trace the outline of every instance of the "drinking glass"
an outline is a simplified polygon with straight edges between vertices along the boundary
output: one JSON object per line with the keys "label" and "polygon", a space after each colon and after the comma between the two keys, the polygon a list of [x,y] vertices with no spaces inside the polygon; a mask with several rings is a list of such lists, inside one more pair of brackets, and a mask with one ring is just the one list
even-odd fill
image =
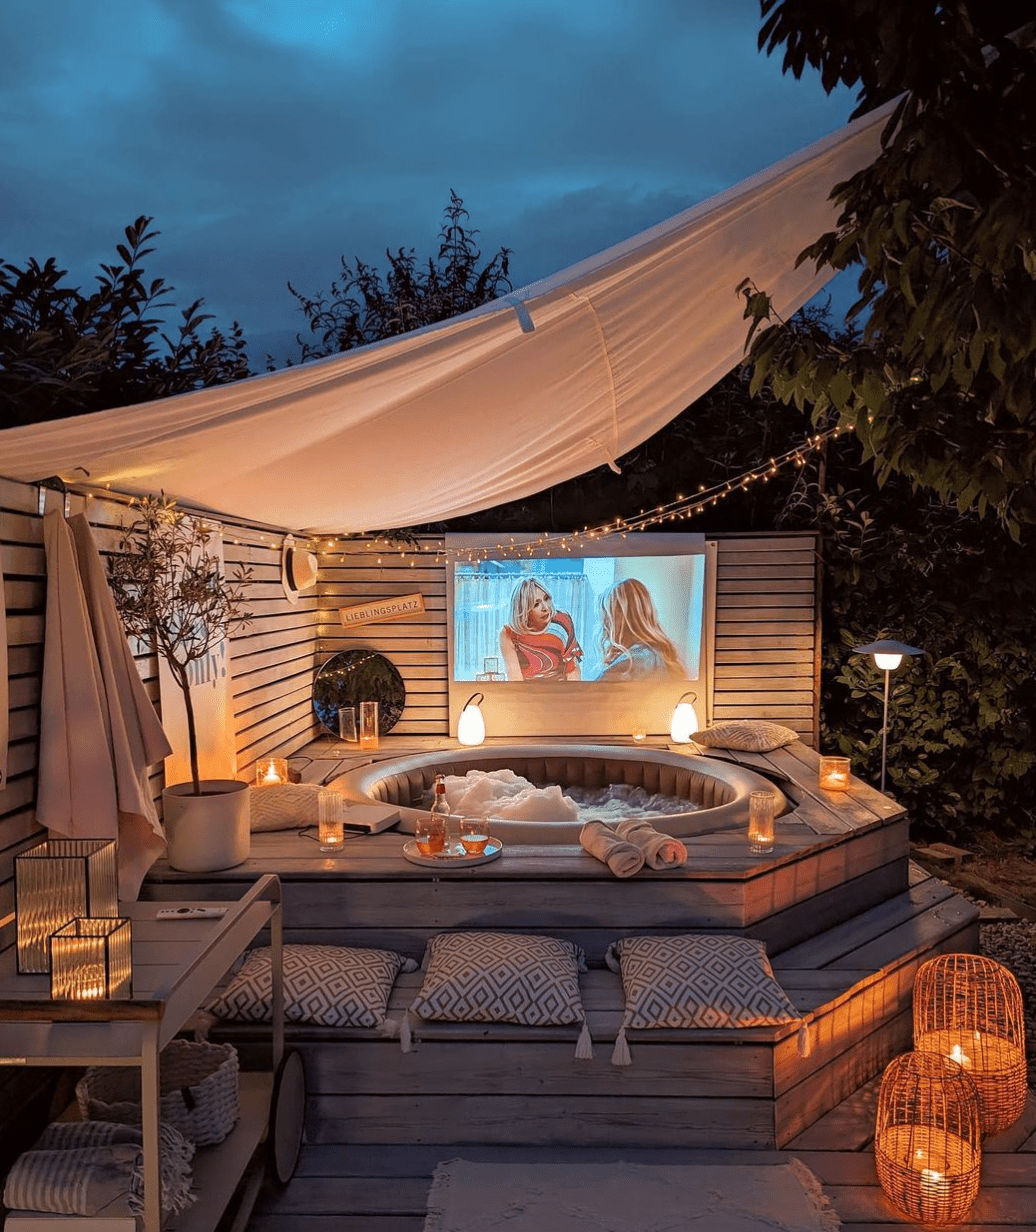
{"label": "drinking glass", "polygon": [[418,819],[415,829],[415,839],[418,851],[424,856],[435,856],[443,853],[445,844],[445,827],[442,817],[426,814]]}
{"label": "drinking glass", "polygon": [[345,800],[338,792],[331,790],[323,790],[318,793],[318,836],[320,852],[333,853],[341,851],[344,846],[344,830],[343,815]]}
{"label": "drinking glass", "polygon": [[354,743],[358,740],[356,707],[342,707],[337,710],[339,738],[344,741]]}
{"label": "drinking glass", "polygon": [[366,750],[377,749],[379,744],[379,718],[377,701],[362,701],[360,705],[360,736],[359,740],[360,748]]}
{"label": "drinking glass", "polygon": [[460,840],[464,853],[468,855],[476,855],[483,854],[490,839],[490,827],[488,819],[476,817],[463,817],[460,822]]}
{"label": "drinking glass", "polygon": [[775,794],[771,791],[752,791],[749,800],[749,833],[750,851],[754,854],[768,854],[773,851],[775,840],[774,822],[775,818]]}

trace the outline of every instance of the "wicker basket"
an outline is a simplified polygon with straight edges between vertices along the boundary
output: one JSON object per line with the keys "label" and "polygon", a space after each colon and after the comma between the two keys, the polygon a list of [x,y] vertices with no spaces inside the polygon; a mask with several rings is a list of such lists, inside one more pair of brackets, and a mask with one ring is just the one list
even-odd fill
{"label": "wicker basket", "polygon": [[1017,980],[1008,968],[985,956],[963,953],[947,953],[927,961],[918,970],[914,986],[913,1009],[914,1049],[920,1052],[945,1055],[962,1064],[977,1089],[982,1131],[995,1134],[1013,1124],[1023,1114],[1027,1093],[1027,1071],[1023,998]]}
{"label": "wicker basket", "polygon": [[949,1224],[963,1221],[979,1191],[981,1161],[981,1136],[977,1093],[973,1083],[960,1065],[940,1055],[913,1052],[894,1059],[885,1070],[880,1087],[874,1143],[875,1164],[880,1186],[893,1206],[907,1218],[925,1224]]}
{"label": "wicker basket", "polygon": [[[195,1145],[209,1145],[223,1141],[239,1117],[238,1054],[230,1044],[199,1043],[178,1039],[170,1042],[160,1055],[160,1119],[175,1127]],[[76,1097],[81,1116],[87,1119],[139,1125],[141,1118],[139,1071],[129,1067],[91,1067],[76,1085]]]}

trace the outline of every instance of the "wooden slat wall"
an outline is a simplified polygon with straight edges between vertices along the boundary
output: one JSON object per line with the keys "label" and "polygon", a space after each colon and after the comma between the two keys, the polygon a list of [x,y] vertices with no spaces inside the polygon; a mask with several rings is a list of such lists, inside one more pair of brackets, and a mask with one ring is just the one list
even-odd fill
{"label": "wooden slat wall", "polygon": [[[819,634],[817,616],[817,543],[815,535],[796,533],[749,536],[717,536],[714,720],[757,717],[777,721],[794,730],[811,746],[817,744],[819,691]],[[319,651],[322,660],[338,651],[362,646],[380,651],[398,668],[407,688],[407,705],[394,732],[403,735],[446,735],[448,726],[446,568],[433,554],[444,546],[442,538],[420,537],[420,551],[403,551],[367,540],[342,541],[320,550],[320,618]],[[424,596],[426,612],[410,620],[374,623],[347,630],[340,625],[337,608],[419,592]]]}
{"label": "wooden slat wall", "polygon": [[810,533],[748,536],[718,536],[713,721],[746,718],[774,720],[796,731],[805,743],[816,746],[818,740],[820,643],[818,601],[818,538]]}
{"label": "wooden slat wall", "polygon": [[[247,564],[254,572],[247,589],[247,606],[254,616],[251,624],[232,639],[233,702],[239,777],[251,778],[255,758],[266,753],[287,756],[313,739],[317,729],[310,696],[316,660],[318,605],[315,589],[303,593],[296,607],[287,601],[280,583],[281,534],[224,522],[224,555],[228,571]],[[13,857],[41,837],[34,813],[46,582],[42,526],[36,486],[0,480],[0,545],[2,549],[9,656],[10,714],[9,784],[0,793],[0,949],[11,943],[13,932]],[[117,547],[120,522],[129,521],[131,511],[117,501],[71,496],[70,513],[87,508],[98,547],[104,553]],[[157,661],[147,653],[136,660],[151,700],[159,704]],[[163,784],[162,767],[157,767],[151,782],[158,801]],[[59,494],[47,493],[48,508],[58,507]]]}

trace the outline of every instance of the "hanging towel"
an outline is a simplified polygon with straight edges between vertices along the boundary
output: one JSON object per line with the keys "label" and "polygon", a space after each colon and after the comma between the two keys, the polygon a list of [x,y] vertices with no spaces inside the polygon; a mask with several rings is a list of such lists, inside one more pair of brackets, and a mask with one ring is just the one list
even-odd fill
{"label": "hanging towel", "polygon": [[646,818],[629,818],[619,822],[614,829],[620,837],[640,848],[644,854],[647,865],[654,870],[678,867],[686,863],[687,851],[683,843],[672,837],[659,831]]}
{"label": "hanging towel", "polygon": [[639,847],[617,836],[613,829],[601,821],[594,820],[586,823],[580,833],[580,844],[587,852],[608,865],[615,876],[622,878],[632,877],[643,868],[645,863],[645,855]]}
{"label": "hanging towel", "polygon": [[88,523],[82,514],[67,521],[54,509],[43,519],[48,579],[41,708],[40,763],[36,818],[51,831],[71,837],[118,838],[119,898],[134,901],[145,873],[166,846],[148,784],[147,769],[169,753],[169,744],[137,672]]}

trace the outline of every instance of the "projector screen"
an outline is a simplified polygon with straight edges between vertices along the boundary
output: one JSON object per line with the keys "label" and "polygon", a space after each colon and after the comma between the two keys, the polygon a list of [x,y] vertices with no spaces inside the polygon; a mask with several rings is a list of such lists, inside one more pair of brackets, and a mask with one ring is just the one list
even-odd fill
{"label": "projector screen", "polygon": [[[452,730],[461,706],[473,690],[484,692],[487,728],[498,735],[567,734],[626,735],[666,731],[673,703],[686,690],[696,691],[704,718],[709,672],[714,557],[701,535],[654,535],[596,538],[567,553],[543,536],[516,537],[504,547],[490,535],[447,537],[449,660]],[[495,730],[490,716],[494,714],[507,730]]]}

